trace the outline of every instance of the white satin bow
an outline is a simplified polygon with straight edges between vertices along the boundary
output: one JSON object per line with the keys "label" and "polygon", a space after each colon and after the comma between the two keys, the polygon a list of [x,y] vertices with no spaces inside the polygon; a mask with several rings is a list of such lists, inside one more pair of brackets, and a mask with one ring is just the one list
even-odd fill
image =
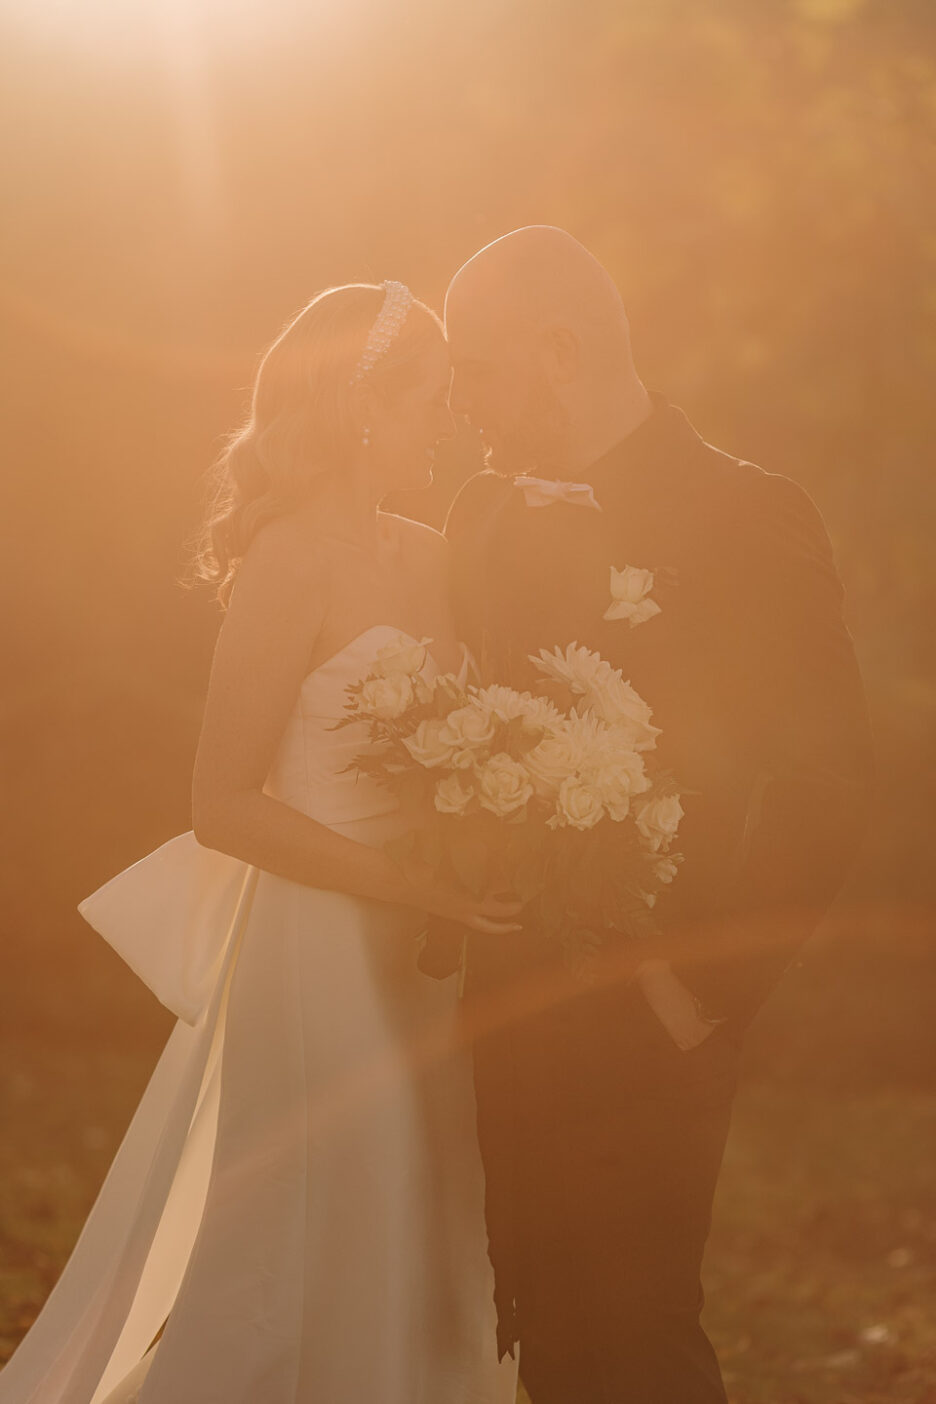
{"label": "white satin bow", "polygon": [[559,502],[602,510],[594,495],[594,490],[590,484],[558,481],[523,475],[514,478],[514,484],[522,490],[527,506],[544,507]]}

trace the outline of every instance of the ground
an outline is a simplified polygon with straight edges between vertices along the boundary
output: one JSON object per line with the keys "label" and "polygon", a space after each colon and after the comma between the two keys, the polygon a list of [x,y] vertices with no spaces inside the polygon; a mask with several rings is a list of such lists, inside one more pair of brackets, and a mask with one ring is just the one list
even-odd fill
{"label": "ground", "polygon": [[[718,1350],[733,1404],[936,1404],[936,1099],[931,1052],[932,959],[923,936],[900,943],[898,956],[867,938],[849,943],[841,926],[801,971],[793,973],[752,1034],[716,1206],[705,1276],[707,1326]],[[78,965],[81,982],[76,988],[67,960],[43,976],[38,960],[16,961],[20,999],[10,999],[0,1047],[0,1245],[0,1360],[7,1359],[60,1272],[169,1028],[168,1020],[108,952]]]}

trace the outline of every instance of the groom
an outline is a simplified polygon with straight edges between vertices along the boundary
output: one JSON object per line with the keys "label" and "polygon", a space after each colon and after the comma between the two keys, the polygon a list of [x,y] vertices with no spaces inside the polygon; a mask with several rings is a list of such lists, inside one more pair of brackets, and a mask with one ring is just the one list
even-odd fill
{"label": "groom", "polygon": [[[465,1003],[474,1024],[479,1131],[487,1178],[487,1216],[502,1353],[519,1341],[522,1376],[535,1404],[713,1404],[726,1398],[712,1347],[700,1326],[700,1266],[728,1127],[741,1033],[842,882],[859,835],[869,772],[869,738],[861,686],[827,535],[813,502],[795,483],[724,454],[703,441],[681,411],[645,389],[633,365],[626,314],[610,276],[585,248],[562,230],[536,225],[499,238],[459,269],[448,290],[445,321],[454,363],[453,408],[470,416],[491,451],[491,468],[467,482],[449,516],[460,629],[491,678],[525,688],[536,685],[527,654],[577,640],[619,667],[654,711],[660,763],[673,772],[685,796],[678,846],[686,860],[658,909],[660,934],[639,945],[606,939],[593,984],[574,979],[551,944],[530,930],[509,939],[471,936]],[[611,605],[611,569],[652,570],[654,610]]]}

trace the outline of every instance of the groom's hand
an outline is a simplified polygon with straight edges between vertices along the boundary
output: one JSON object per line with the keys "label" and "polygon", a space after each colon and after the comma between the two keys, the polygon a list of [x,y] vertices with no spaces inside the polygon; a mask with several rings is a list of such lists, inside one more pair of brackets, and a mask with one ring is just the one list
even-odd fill
{"label": "groom's hand", "polygon": [[668,962],[661,960],[647,960],[640,965],[636,973],[636,981],[651,1008],[679,1048],[687,1052],[698,1046],[708,1038],[721,1021],[706,1018],[696,998],[672,970]]}

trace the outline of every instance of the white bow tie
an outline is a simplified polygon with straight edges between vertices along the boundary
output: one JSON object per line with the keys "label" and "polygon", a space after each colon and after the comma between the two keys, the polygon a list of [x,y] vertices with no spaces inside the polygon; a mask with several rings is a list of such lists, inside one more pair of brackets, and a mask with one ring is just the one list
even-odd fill
{"label": "white bow tie", "polygon": [[594,490],[590,484],[558,481],[523,475],[514,478],[514,484],[522,490],[527,506],[544,507],[559,502],[602,510],[594,495]]}

